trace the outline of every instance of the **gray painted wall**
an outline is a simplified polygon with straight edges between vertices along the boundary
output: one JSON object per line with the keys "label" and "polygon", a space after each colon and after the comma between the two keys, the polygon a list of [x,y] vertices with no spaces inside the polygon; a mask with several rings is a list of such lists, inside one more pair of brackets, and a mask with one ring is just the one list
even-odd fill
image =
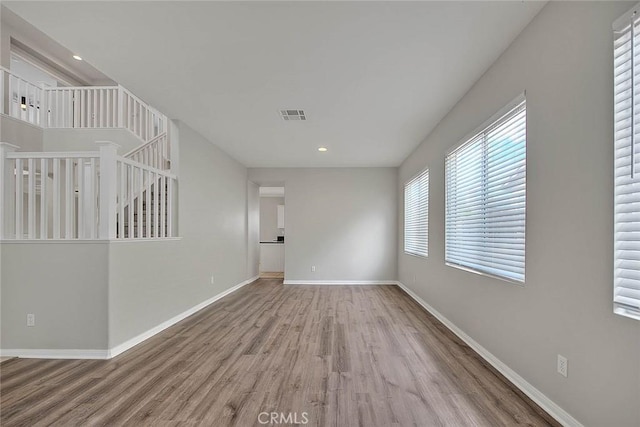
{"label": "gray painted wall", "polygon": [[[206,300],[252,277],[247,270],[247,169],[184,124],[179,124],[180,159],[179,206],[179,228],[182,239],[174,242],[111,243],[109,253],[109,345],[113,347]],[[214,285],[209,279],[214,275]]]}
{"label": "gray painted wall", "polygon": [[284,235],[284,230],[277,227],[277,205],[285,205],[285,198],[281,197],[260,197],[260,241],[273,241],[277,239],[277,236]]}
{"label": "gray painted wall", "polygon": [[97,141],[110,141],[119,144],[118,154],[123,155],[135,148],[143,144],[143,142],[126,129],[45,129],[43,133],[43,151],[98,151],[99,147],[94,143]]}
{"label": "gray painted wall", "polygon": [[[397,272],[396,254],[397,200],[397,168],[257,168],[249,170],[249,179],[262,185],[284,184],[286,196],[285,228],[286,232],[285,259],[285,280],[395,280]],[[316,273],[311,272],[311,265],[316,265]]]}
{"label": "gray painted wall", "polygon": [[43,130],[40,128],[10,117],[2,115],[0,118],[0,142],[6,142],[15,145],[19,147],[18,151],[30,152],[33,151],[42,151],[43,147]]}
{"label": "gray painted wall", "polygon": [[[181,171],[179,187],[180,204],[179,217],[180,240],[135,242],[4,243],[0,245],[2,267],[0,276],[2,285],[2,340],[0,344],[2,349],[103,349],[112,348],[257,274],[257,249],[253,248],[256,265],[248,269],[247,169],[186,126],[179,125],[179,135]],[[255,239],[257,235],[257,186],[253,185],[253,224]],[[36,327],[26,328],[26,313],[36,314]]]}
{"label": "gray painted wall", "polygon": [[[640,426],[640,322],[612,314],[613,244],[613,117],[612,22],[633,4],[554,2],[548,4],[508,49],[452,110],[400,168],[399,191],[405,181],[426,166],[430,167],[430,192],[429,259],[404,255],[402,251],[402,196],[399,201],[399,279],[479,343],[584,424],[590,426]],[[526,283],[523,287],[444,266],[444,156],[446,151],[525,89],[527,95],[528,142],[527,165],[527,248]],[[556,373],[556,354],[567,356],[569,363],[569,377],[565,378]]]}
{"label": "gray painted wall", "polygon": [[[7,349],[107,349],[107,312],[108,244],[104,242],[80,243],[48,243],[0,243],[2,255],[2,281],[1,334],[0,348]],[[36,326],[26,327],[26,316],[29,312],[36,315]]]}

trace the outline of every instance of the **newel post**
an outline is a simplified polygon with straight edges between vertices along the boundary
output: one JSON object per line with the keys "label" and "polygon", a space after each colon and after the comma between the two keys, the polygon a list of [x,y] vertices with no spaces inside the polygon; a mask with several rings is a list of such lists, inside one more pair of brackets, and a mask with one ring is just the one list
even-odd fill
{"label": "newel post", "polygon": [[117,192],[117,151],[120,146],[118,144],[108,141],[97,141],[96,143],[100,149],[100,172],[99,195],[99,239],[108,240],[116,238],[116,232]]}
{"label": "newel post", "polygon": [[[5,239],[9,237],[9,224],[14,212],[15,196],[14,198],[15,188],[11,186],[15,179],[14,174],[14,170],[10,167],[10,163],[7,158],[7,154],[15,151],[20,147],[4,142],[0,142],[0,240]],[[21,174],[19,179],[22,179]]]}

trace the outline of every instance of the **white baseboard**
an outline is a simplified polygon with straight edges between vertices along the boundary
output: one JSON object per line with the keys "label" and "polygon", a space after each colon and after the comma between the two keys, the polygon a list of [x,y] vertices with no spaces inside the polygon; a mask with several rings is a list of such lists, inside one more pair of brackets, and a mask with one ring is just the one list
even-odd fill
{"label": "white baseboard", "polygon": [[231,288],[204,301],[148,330],[114,347],[109,350],[109,358],[113,358],[166,329],[171,326],[188,317],[220,299],[257,280],[260,276],[255,276]]}
{"label": "white baseboard", "polygon": [[52,349],[6,349],[0,350],[0,357],[40,358],[47,359],[110,359],[122,353],[162,331],[220,299],[257,280],[259,277],[255,276],[203,302],[196,305],[166,321],[108,350],[86,350],[64,349],[60,350]]}
{"label": "white baseboard", "polygon": [[399,282],[391,280],[325,280],[284,280],[283,284],[286,285],[395,285]]}
{"label": "white baseboard", "polygon": [[569,427],[583,427],[583,425],[568,413],[510,368],[444,316],[428,304],[410,289],[400,282],[396,284],[407,294],[442,323],[475,351],[513,384],[557,421],[564,426]]}
{"label": "white baseboard", "polygon": [[45,359],[109,359],[109,350],[92,350],[70,349],[7,349],[5,350],[0,350],[0,357],[7,357],[32,358]]}

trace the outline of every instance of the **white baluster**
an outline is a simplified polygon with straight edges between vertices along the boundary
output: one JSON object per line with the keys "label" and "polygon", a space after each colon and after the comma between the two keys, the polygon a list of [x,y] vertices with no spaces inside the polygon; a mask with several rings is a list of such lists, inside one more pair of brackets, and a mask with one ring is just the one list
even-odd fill
{"label": "white baluster", "polygon": [[31,158],[27,161],[28,169],[28,181],[27,198],[28,202],[27,207],[27,235],[29,239],[35,239],[36,217],[36,176],[35,159]]}
{"label": "white baluster", "polygon": [[175,181],[171,178],[168,178],[168,187],[167,191],[168,191],[167,197],[168,201],[167,220],[167,237],[173,237],[173,181]]}
{"label": "white baluster", "polygon": [[144,179],[144,171],[142,168],[138,168],[139,177],[139,181],[137,187],[137,219],[136,223],[137,229],[137,237],[140,238],[144,237],[143,232],[144,217],[143,214],[143,201]]}
{"label": "white baluster", "polygon": [[100,188],[99,192],[100,196],[99,211],[99,239],[116,239],[116,231],[117,175],[117,152],[119,145],[109,141],[100,141],[95,143],[100,146]]}
{"label": "white baluster", "polygon": [[24,235],[23,230],[23,210],[24,200],[23,181],[24,183],[23,170],[22,159],[16,159],[15,164],[15,212],[16,234],[16,239],[23,239]]}
{"label": "white baluster", "polygon": [[65,162],[65,239],[74,239],[73,223],[75,199],[75,191],[73,179],[73,164],[72,159],[66,157]]}
{"label": "white baluster", "polygon": [[56,157],[53,161],[53,183],[52,188],[53,210],[53,239],[59,239],[61,235],[60,231],[61,219],[60,220],[61,214],[61,202],[62,194],[60,190],[61,181],[60,176],[60,159]]}
{"label": "white baluster", "polygon": [[7,154],[16,151],[18,147],[9,143],[0,142],[0,177],[2,181],[0,184],[0,240],[11,237],[13,228],[13,213],[15,210],[15,170],[13,166],[15,162],[7,159]]}
{"label": "white baluster", "polygon": [[161,228],[160,237],[166,237],[166,181],[166,177],[162,176],[161,180],[161,184],[160,195],[161,193],[160,202],[160,226]]}
{"label": "white baluster", "polygon": [[118,216],[118,238],[124,238],[124,216],[126,196],[126,164],[119,162],[120,172],[120,182],[118,202],[119,215]]}
{"label": "white baluster", "polygon": [[128,205],[128,229],[127,238],[134,238],[134,230],[133,226],[134,222],[134,181],[135,177],[134,170],[133,166],[127,164],[128,172],[128,199],[127,197]]}
{"label": "white baluster", "polygon": [[84,177],[85,159],[80,158],[77,159],[76,176],[78,189],[77,196],[77,221],[78,219],[77,228],[78,238],[82,239],[86,238],[85,230],[85,215],[86,217],[85,208],[85,181]]}
{"label": "white baluster", "polygon": [[147,180],[145,185],[146,195],[146,237],[148,238],[152,237],[151,230],[151,193],[152,175],[151,171],[147,171]]}
{"label": "white baluster", "polygon": [[40,186],[40,239],[48,239],[48,192],[47,188],[48,184],[48,167],[49,159],[41,159],[40,172],[41,181]]}

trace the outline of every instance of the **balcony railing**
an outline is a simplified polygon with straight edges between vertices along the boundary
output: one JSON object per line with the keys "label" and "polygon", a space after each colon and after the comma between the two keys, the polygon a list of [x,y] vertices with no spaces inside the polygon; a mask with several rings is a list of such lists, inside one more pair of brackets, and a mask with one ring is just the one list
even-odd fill
{"label": "balcony railing", "polygon": [[[47,87],[33,83],[0,66],[0,113],[44,128],[73,129],[81,128],[90,129],[107,129],[114,128],[127,129],[140,139],[143,144],[135,150],[136,160],[160,169],[168,169],[170,162],[170,143],[167,130],[168,120],[164,115],[121,86],[57,87]],[[145,163],[149,159],[154,163]]]}

